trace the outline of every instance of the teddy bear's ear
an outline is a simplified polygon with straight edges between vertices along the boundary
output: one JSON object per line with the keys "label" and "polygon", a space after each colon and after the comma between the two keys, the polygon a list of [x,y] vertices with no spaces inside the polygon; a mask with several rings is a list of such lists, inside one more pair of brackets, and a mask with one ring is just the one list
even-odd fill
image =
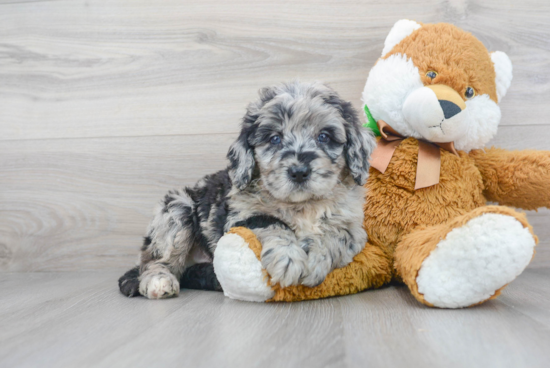
{"label": "teddy bear's ear", "polygon": [[421,27],[421,24],[411,20],[403,19],[396,22],[392,28],[385,41],[384,48],[382,52],[382,56],[386,55],[389,52],[402,40],[408,36],[413,32]]}
{"label": "teddy bear's ear", "polygon": [[491,59],[493,62],[496,76],[495,79],[498,102],[505,96],[507,91],[510,86],[513,77],[512,72],[513,69],[511,61],[505,53],[500,51],[490,53]]}

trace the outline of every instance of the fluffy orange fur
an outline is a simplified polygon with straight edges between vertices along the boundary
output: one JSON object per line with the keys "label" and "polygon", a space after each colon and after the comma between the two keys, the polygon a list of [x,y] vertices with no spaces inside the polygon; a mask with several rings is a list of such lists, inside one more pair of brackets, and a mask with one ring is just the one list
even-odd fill
{"label": "fluffy orange fur", "polygon": [[[436,24],[423,24],[422,27],[404,39],[389,52],[384,58],[397,53],[405,54],[412,59],[414,64],[418,67],[424,85],[435,84],[442,84],[452,87],[463,97],[468,85],[475,89],[477,95],[488,94],[493,101],[497,102],[495,75],[493,64],[485,46],[474,35],[446,22]],[[440,73],[433,80],[427,77],[426,73],[434,69]],[[445,50],[444,54],[440,50]]]}
{"label": "fluffy orange fur", "polygon": [[488,201],[495,202],[505,205],[531,210],[541,207],[550,207],[550,152],[533,150],[515,151],[509,151],[502,149],[492,148],[485,150],[475,150],[470,153],[470,157],[473,158],[483,177],[484,189],[484,194]]}

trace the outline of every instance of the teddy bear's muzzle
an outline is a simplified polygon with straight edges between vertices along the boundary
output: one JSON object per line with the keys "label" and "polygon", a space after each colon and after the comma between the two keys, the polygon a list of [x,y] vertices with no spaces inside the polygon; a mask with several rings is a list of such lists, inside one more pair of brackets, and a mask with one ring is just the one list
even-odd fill
{"label": "teddy bear's muzzle", "polygon": [[447,142],[452,142],[461,137],[467,132],[466,115],[466,103],[456,91],[448,86],[439,84],[437,85],[430,85],[419,88],[411,93],[406,99],[403,105],[403,115],[405,119],[414,130],[421,134],[423,138],[429,141],[440,143]]}

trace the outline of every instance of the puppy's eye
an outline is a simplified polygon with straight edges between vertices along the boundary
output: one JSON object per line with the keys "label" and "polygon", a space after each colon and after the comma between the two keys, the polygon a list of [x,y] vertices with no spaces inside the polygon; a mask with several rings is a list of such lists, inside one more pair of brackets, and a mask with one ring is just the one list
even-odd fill
{"label": "puppy's eye", "polygon": [[321,133],[318,137],[318,141],[321,143],[327,143],[330,139],[328,135],[324,133]]}
{"label": "puppy's eye", "polygon": [[276,136],[271,137],[270,142],[271,144],[275,145],[279,145],[281,143],[281,139],[280,137],[276,135]]}
{"label": "puppy's eye", "polygon": [[426,74],[426,76],[430,78],[430,79],[434,79],[437,75],[437,72],[433,71],[428,71]]}
{"label": "puppy's eye", "polygon": [[474,97],[475,95],[475,91],[472,87],[468,86],[466,89],[465,93],[465,97],[468,99],[470,99]]}

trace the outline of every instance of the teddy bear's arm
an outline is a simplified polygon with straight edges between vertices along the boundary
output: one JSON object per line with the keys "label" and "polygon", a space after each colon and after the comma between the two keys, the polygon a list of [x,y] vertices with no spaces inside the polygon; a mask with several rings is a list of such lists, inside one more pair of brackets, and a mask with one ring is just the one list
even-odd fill
{"label": "teddy bear's arm", "polygon": [[510,151],[494,148],[483,150],[473,150],[470,154],[482,175],[485,189],[484,194],[487,200],[510,206],[531,210],[543,207],[550,208],[550,151],[525,150],[521,151]]}

